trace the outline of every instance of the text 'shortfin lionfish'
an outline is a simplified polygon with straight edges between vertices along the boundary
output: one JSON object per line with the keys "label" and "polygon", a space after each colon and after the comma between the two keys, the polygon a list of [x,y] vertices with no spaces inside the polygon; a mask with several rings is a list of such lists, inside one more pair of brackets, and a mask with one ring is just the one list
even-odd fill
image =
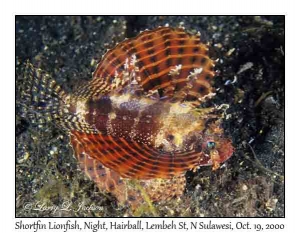
{"label": "text 'shortfin lionfish'", "polygon": [[[53,121],[68,132],[73,149],[81,168],[89,178],[95,181],[100,189],[105,190],[113,194],[121,204],[127,203],[134,207],[143,202],[143,193],[147,194],[150,200],[155,201],[165,200],[182,194],[185,187],[185,173],[189,170],[194,170],[203,165],[212,165],[214,170],[232,155],[233,148],[229,139],[224,138],[223,131],[220,126],[222,117],[220,106],[205,108],[197,107],[214,95],[212,84],[214,76],[214,61],[208,57],[208,47],[200,41],[200,36],[188,34],[183,28],[174,29],[167,27],[161,27],[154,30],[144,31],[134,38],[125,40],[104,55],[93,75],[93,79],[72,93],[66,93],[49,75],[27,63],[26,67],[23,96],[24,101],[30,104],[26,117],[39,124],[43,124],[49,121]],[[132,184],[132,180],[138,183],[138,187]]]}

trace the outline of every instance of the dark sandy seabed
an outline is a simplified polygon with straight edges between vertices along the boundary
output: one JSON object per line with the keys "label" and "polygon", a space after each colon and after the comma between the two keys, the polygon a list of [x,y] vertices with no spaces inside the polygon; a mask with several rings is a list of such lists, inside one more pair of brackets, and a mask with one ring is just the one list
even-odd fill
{"label": "dark sandy seabed", "polygon": [[[103,16],[66,17],[16,16],[16,175],[16,217],[57,217],[61,216],[102,217],[133,216],[128,207],[119,207],[114,197],[102,191],[79,170],[66,134],[51,124],[40,129],[20,117],[20,90],[22,83],[23,64],[28,59],[36,66],[50,73],[65,90],[70,91],[84,80],[89,80],[102,54],[116,42],[120,42],[126,37],[132,37],[142,30],[155,28],[168,23],[172,26],[178,26],[182,21],[187,30],[194,33],[200,30],[203,40],[211,43],[210,54],[212,58],[221,58],[215,69],[220,71],[215,83],[217,95],[213,101],[217,104],[229,103],[228,118],[223,124],[226,135],[232,139],[235,149],[234,155],[218,171],[212,171],[210,167],[201,167],[196,173],[188,172],[186,191],[182,197],[165,202],[154,204],[155,212],[146,208],[135,215],[171,217],[177,216],[190,217],[284,217],[284,45],[284,16],[268,16],[264,17],[246,16],[225,17],[217,16],[139,16],[121,16],[113,17]],[[27,207],[26,203],[44,203],[48,206],[61,206],[67,201],[71,202],[70,211],[60,210],[37,211]],[[99,210],[76,210],[81,202],[86,206],[101,206]]]}

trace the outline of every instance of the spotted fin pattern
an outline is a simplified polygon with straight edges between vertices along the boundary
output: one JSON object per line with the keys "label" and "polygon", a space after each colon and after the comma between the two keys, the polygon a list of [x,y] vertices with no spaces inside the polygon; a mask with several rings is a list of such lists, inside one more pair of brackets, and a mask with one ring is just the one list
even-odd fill
{"label": "spotted fin pattern", "polygon": [[50,122],[54,122],[58,125],[66,130],[74,129],[83,132],[96,132],[90,125],[83,121],[82,121],[80,117],[70,110],[70,101],[69,94],[64,91],[48,73],[38,68],[34,68],[28,60],[24,68],[24,79],[22,85],[21,97],[22,101],[21,105],[23,113],[25,118],[35,125],[43,125]]}

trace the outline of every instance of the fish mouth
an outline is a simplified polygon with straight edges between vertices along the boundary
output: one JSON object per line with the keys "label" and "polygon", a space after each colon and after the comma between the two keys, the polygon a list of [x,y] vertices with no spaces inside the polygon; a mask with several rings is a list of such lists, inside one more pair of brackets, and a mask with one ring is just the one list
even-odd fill
{"label": "fish mouth", "polygon": [[232,141],[229,139],[221,139],[221,140],[217,149],[216,149],[218,153],[218,156],[215,156],[216,163],[222,163],[229,159],[232,155],[234,151],[234,147],[232,145]]}

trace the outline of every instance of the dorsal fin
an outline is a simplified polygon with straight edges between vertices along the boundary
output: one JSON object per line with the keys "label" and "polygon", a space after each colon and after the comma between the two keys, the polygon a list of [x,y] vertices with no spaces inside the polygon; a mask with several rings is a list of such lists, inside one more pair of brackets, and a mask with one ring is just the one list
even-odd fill
{"label": "dorsal fin", "polygon": [[89,98],[103,94],[107,94],[116,88],[129,85],[132,80],[131,76],[135,76],[136,81],[142,88],[144,92],[148,93],[152,91],[158,90],[161,97],[174,97],[184,100],[196,100],[212,92],[211,81],[214,76],[214,61],[208,57],[208,49],[206,45],[201,43],[199,35],[192,35],[184,31],[182,28],[174,29],[167,27],[159,27],[161,28],[140,33],[137,37],[130,39],[124,41],[106,53],[93,74],[93,79],[86,85],[81,87],[75,94],[84,98]]}

